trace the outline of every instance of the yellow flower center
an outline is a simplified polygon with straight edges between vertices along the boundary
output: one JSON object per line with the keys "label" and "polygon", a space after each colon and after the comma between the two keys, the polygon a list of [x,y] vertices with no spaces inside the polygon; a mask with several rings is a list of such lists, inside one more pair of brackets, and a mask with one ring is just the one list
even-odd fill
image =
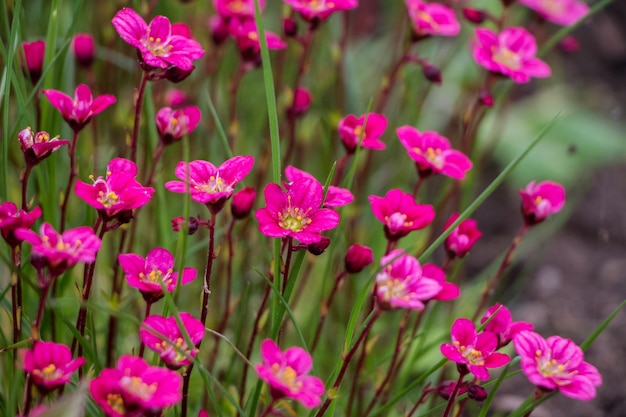
{"label": "yellow flower center", "polygon": [[119,394],[108,394],[106,400],[108,405],[117,413],[121,415],[125,415],[126,413],[122,396]]}
{"label": "yellow flower center", "polygon": [[515,70],[520,69],[522,65],[521,60],[519,55],[514,52],[503,46],[497,47],[492,47],[493,59],[496,62],[510,69]]}
{"label": "yellow flower center", "polygon": [[481,352],[473,348],[474,347],[469,348],[466,346],[460,345],[460,342],[456,341],[455,340],[454,344],[458,349],[461,354],[467,359],[470,364],[478,366],[484,366],[484,359]]}
{"label": "yellow flower center", "polygon": [[297,379],[297,373],[292,367],[288,366],[281,368],[280,364],[274,363],[272,366],[272,370],[277,378],[282,382],[288,387],[293,390],[300,389],[302,386],[302,382]]}
{"label": "yellow flower center", "polygon": [[145,400],[152,398],[158,387],[158,383],[147,384],[139,377],[125,376],[121,378],[120,383],[124,388],[124,389],[141,398]]}
{"label": "yellow flower center", "polygon": [[292,207],[291,202],[292,197],[288,195],[288,207],[282,212],[278,212],[277,215],[279,220],[278,224],[281,228],[293,231],[294,232],[300,232],[306,228],[312,221],[307,215],[313,209],[310,207],[305,211],[298,207]]}

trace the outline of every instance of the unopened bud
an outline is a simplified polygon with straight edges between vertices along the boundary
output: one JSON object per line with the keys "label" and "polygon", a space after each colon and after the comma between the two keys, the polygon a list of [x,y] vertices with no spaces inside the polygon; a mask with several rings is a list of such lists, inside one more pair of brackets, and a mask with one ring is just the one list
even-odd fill
{"label": "unopened bud", "polygon": [[371,248],[357,244],[353,244],[348,250],[345,257],[345,268],[348,273],[357,273],[361,271],[366,267],[370,265],[373,261],[373,252]]}
{"label": "unopened bud", "polygon": [[288,17],[283,20],[283,32],[286,37],[294,37],[297,35],[298,31],[298,27],[297,22],[293,19]]}
{"label": "unopened bud", "polygon": [[85,68],[89,68],[93,62],[95,57],[95,44],[94,39],[91,34],[85,33],[79,33],[74,36],[72,46],[73,52],[76,58],[77,63],[81,66]]}
{"label": "unopened bud", "polygon": [[425,78],[431,82],[439,84],[441,84],[442,80],[441,72],[439,68],[437,66],[430,64],[424,64],[422,67],[423,74]]}
{"label": "unopened bud", "polygon": [[481,104],[486,107],[493,107],[494,103],[494,99],[492,94],[490,92],[486,91],[480,91],[478,99]]}
{"label": "unopened bud", "polygon": [[462,13],[466,20],[472,23],[477,24],[481,24],[487,19],[487,15],[484,10],[469,8],[463,8]]}
{"label": "unopened bud", "polygon": [[319,242],[310,244],[308,245],[307,250],[312,254],[316,256],[318,256],[324,253],[327,248],[330,244],[330,239],[326,237],[322,237],[322,238]]}
{"label": "unopened bud", "polygon": [[228,20],[220,15],[215,15],[209,19],[208,26],[212,41],[216,45],[221,45],[228,37],[230,33],[229,30]]}
{"label": "unopened bud", "polygon": [[22,66],[24,73],[29,75],[32,82],[36,84],[42,74],[46,42],[42,40],[38,40],[33,42],[23,42],[22,45],[24,53],[25,62],[22,62]]}
{"label": "unopened bud", "polygon": [[233,195],[231,206],[231,213],[235,219],[243,219],[248,217],[253,207],[256,195],[256,191],[251,187],[246,187],[241,190]]}
{"label": "unopened bud", "polygon": [[488,394],[485,389],[481,386],[473,384],[470,384],[467,390],[468,397],[476,401],[483,401],[487,398]]}
{"label": "unopened bud", "polygon": [[289,111],[292,115],[297,117],[305,114],[309,109],[312,102],[312,98],[311,94],[309,90],[305,88],[297,88],[294,92],[293,105]]}
{"label": "unopened bud", "polygon": [[[174,232],[179,232],[181,228],[185,226],[185,219],[183,216],[179,216],[172,219],[172,228]],[[199,221],[194,217],[189,217],[188,230],[188,235],[192,235],[196,233],[199,227]]]}
{"label": "unopened bud", "polygon": [[574,37],[570,35],[565,37],[558,43],[558,47],[561,52],[569,54],[569,53],[573,53],[578,51],[580,47],[578,40]]}

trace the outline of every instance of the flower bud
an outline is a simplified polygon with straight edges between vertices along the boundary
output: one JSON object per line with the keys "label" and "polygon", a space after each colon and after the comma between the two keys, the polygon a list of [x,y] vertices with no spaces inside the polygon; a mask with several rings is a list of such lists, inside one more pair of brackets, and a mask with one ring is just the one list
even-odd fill
{"label": "flower bud", "polygon": [[298,31],[298,26],[295,20],[291,18],[288,17],[283,20],[283,32],[286,37],[294,37],[297,35]]}
{"label": "flower bud", "polygon": [[[179,232],[181,228],[185,226],[185,219],[182,215],[171,219],[172,224],[172,228],[174,232]],[[188,232],[189,235],[192,235],[196,233],[199,227],[199,222],[194,216],[189,217]]]}
{"label": "flower bud", "polygon": [[310,91],[305,88],[298,88],[294,91],[293,106],[289,110],[290,114],[296,117],[304,115],[309,109],[312,101],[312,97]]}
{"label": "flower bud", "polygon": [[72,44],[72,49],[77,61],[79,65],[85,68],[89,68],[92,64],[94,60],[95,54],[95,43],[93,38],[90,34],[86,33],[79,33],[74,36]]}
{"label": "flower bud", "polygon": [[441,72],[439,68],[437,66],[430,64],[427,63],[422,66],[422,71],[425,78],[429,81],[437,84],[441,84],[442,80]]}
{"label": "flower bud", "polygon": [[353,244],[348,250],[346,254],[344,262],[345,264],[345,268],[348,273],[357,273],[361,271],[366,267],[370,265],[373,261],[373,252],[371,248],[357,244]]}
{"label": "flower bud", "polygon": [[188,102],[187,96],[185,92],[179,89],[174,88],[167,91],[164,99],[166,106],[175,108],[177,107],[181,107],[185,106]]}
{"label": "flower bud", "polygon": [[24,52],[25,62],[22,62],[22,68],[25,74],[28,74],[33,84],[37,83],[42,74],[46,42],[42,40],[38,40],[33,42],[23,42],[22,45]]}
{"label": "flower bud", "polygon": [[[441,383],[437,388],[437,394],[444,399],[448,400],[454,391],[456,386],[456,381],[449,380]],[[457,395],[461,395],[467,392],[466,384],[462,383],[459,387]]]}
{"label": "flower bud", "polygon": [[463,8],[462,13],[466,20],[472,23],[477,24],[482,24],[486,20],[487,16],[484,10],[479,9],[467,8]]}
{"label": "flower bud", "polygon": [[470,384],[467,390],[468,397],[476,401],[483,401],[487,398],[488,394],[485,389],[481,386],[474,384]]}
{"label": "flower bud", "polygon": [[209,31],[211,35],[211,38],[214,44],[218,46],[225,42],[228,37],[230,33],[229,28],[228,19],[225,18],[219,15],[215,15],[210,18],[208,24]]}
{"label": "flower bud", "polygon": [[256,191],[251,187],[246,187],[241,190],[233,195],[231,206],[231,213],[235,219],[243,219],[248,217],[253,207],[256,195]]}
{"label": "flower bud", "polygon": [[559,42],[557,46],[560,51],[567,54],[573,53],[578,51],[580,47],[578,40],[574,36],[568,35]]}
{"label": "flower bud", "polygon": [[318,256],[324,253],[327,248],[330,244],[330,239],[326,237],[322,237],[322,238],[319,242],[310,244],[308,245],[307,250],[312,254],[316,256]]}
{"label": "flower bud", "polygon": [[490,92],[484,90],[479,93],[479,95],[478,99],[481,104],[486,107],[493,107],[494,103],[494,99]]}

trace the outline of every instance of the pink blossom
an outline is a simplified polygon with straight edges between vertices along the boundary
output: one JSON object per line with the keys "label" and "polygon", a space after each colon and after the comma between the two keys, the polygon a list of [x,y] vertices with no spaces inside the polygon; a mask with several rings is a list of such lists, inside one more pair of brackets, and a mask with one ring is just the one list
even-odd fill
{"label": "pink blossom", "polygon": [[373,263],[373,250],[369,247],[357,244],[355,244],[349,247],[344,259],[344,264],[346,272],[351,273],[357,273],[362,271],[366,267]]}
{"label": "pink blossom", "polygon": [[196,319],[191,315],[187,313],[180,313],[180,319],[188,335],[194,346],[190,347],[188,346],[183,333],[179,327],[175,316],[167,317],[152,315],[145,319],[139,331],[141,340],[150,349],[158,353],[160,357],[170,369],[177,369],[192,362],[186,355],[193,357],[197,356],[198,350],[195,346],[203,339],[205,331],[204,326],[201,321]]}
{"label": "pink blossom", "polygon": [[565,203],[565,190],[563,186],[555,182],[547,181],[536,183],[532,180],[524,190],[518,190],[522,200],[522,212],[527,225],[533,225],[541,222],[551,215],[559,212],[563,207]]}
{"label": "pink blossom", "polygon": [[346,150],[350,155],[356,151],[359,141],[362,148],[377,150],[382,150],[386,147],[385,143],[380,140],[387,126],[387,119],[383,114],[369,113],[357,117],[351,114],[341,119],[338,126],[339,134]]}
{"label": "pink blossom", "polygon": [[[146,301],[151,303],[160,299],[163,295],[162,290],[164,286],[168,292],[175,291],[179,278],[178,272],[174,270],[175,262],[174,258],[170,252],[163,248],[158,247],[151,250],[147,255],[145,259],[139,255],[132,253],[118,255],[118,260],[125,273],[125,278],[130,286],[139,289]],[[180,282],[181,286],[195,279],[197,272],[194,268],[184,268]]]}
{"label": "pink blossom", "polygon": [[463,318],[458,318],[453,324],[451,330],[452,344],[448,343],[442,344],[440,348],[442,354],[448,359],[459,364],[466,365],[468,369],[476,378],[484,381],[489,379],[489,375],[488,368],[497,368],[505,365],[511,361],[508,355],[496,352],[498,341],[496,335],[490,332],[482,332],[477,334],[474,323],[467,319]]}
{"label": "pink blossom", "polygon": [[[334,186],[328,186],[324,202],[323,207],[327,208],[340,207],[344,206],[352,202],[354,198],[353,194],[347,189]],[[287,166],[285,169],[285,177],[291,182],[301,178],[307,178],[319,182],[315,177],[307,172],[298,169],[292,166]]]}
{"label": "pink blossom", "polygon": [[446,274],[441,268],[433,264],[426,264],[422,266],[422,276],[434,280],[441,286],[441,290],[432,298],[434,300],[445,301],[458,298],[460,295],[460,289],[456,284],[446,281]]}
{"label": "pink blossom", "polygon": [[537,50],[535,38],[525,29],[521,27],[510,27],[497,34],[489,29],[481,28],[476,29],[476,39],[472,45],[473,58],[476,62],[488,70],[508,76],[516,83],[528,83],[531,77],[545,78],[551,75],[550,67],[543,61],[535,57]]}
{"label": "pink blossom", "polygon": [[558,336],[552,336],[546,339],[538,334],[531,331],[521,331],[513,340],[516,352],[521,356],[521,368],[524,373],[533,384],[547,390],[558,390],[566,396],[579,400],[588,401],[596,397],[596,387],[602,385],[602,377],[594,366],[584,361],[584,355],[582,349],[569,339]]}
{"label": "pink blossom", "polygon": [[32,227],[36,220],[40,217],[42,213],[41,209],[37,206],[29,212],[17,208],[15,204],[11,202],[6,202],[1,204],[0,205],[0,231],[2,236],[9,245],[13,247],[17,246],[21,241],[15,236],[14,232],[19,228],[23,228],[28,229]]}
{"label": "pink blossom", "polygon": [[202,160],[197,160],[189,162],[182,161],[176,166],[175,174],[181,181],[169,181],[165,183],[165,188],[175,193],[190,193],[193,200],[207,205],[213,213],[219,212],[223,207],[227,199],[231,197],[234,192],[234,187],[246,177],[254,165],[254,158],[250,156],[235,156],[216,168],[212,163]]}
{"label": "pink blossom", "polygon": [[411,126],[402,126],[396,130],[397,135],[401,143],[405,148],[410,158],[416,163],[419,175],[425,177],[434,173],[444,175],[456,179],[461,180],[465,178],[466,174],[472,167],[472,163],[468,157],[461,152],[451,148],[449,140],[433,131],[429,131],[421,132]]}
{"label": "pink blossom", "polygon": [[168,107],[180,107],[185,106],[188,102],[188,98],[186,93],[182,90],[175,88],[173,88],[168,90],[165,94],[164,101]]}
{"label": "pink blossom", "polygon": [[[476,220],[471,219],[464,219],[448,236],[445,241],[445,248],[450,258],[459,257],[463,257],[467,254],[482,235],[482,232],[478,229]],[[453,213],[444,226],[444,230],[446,230],[458,219],[459,215],[458,213]]]}
{"label": "pink blossom", "polygon": [[324,394],[325,389],[322,380],[308,374],[312,367],[312,360],[310,354],[300,347],[291,347],[283,352],[272,339],[264,339],[260,346],[262,363],[256,364],[255,367],[258,377],[270,385],[270,391],[275,399],[287,397],[298,401],[307,408],[313,408],[319,405],[321,401],[320,396]]}
{"label": "pink blossom", "polygon": [[481,319],[481,323],[485,323],[495,312],[495,316],[485,325],[484,330],[494,333],[498,338],[498,349],[508,344],[520,332],[526,330],[533,331],[533,324],[531,323],[521,321],[517,322],[513,322],[511,313],[506,306],[498,303],[490,307]]}
{"label": "pink blossom", "polygon": [[419,36],[456,36],[460,31],[461,27],[456,17],[454,10],[449,7],[439,3],[433,2],[427,3],[421,0],[406,0],[406,4],[415,33]]}
{"label": "pink blossom", "polygon": [[384,309],[403,308],[417,310],[424,310],[424,302],[434,297],[441,291],[442,287],[436,280],[423,276],[421,267],[417,259],[407,254],[401,248],[392,251],[381,259],[381,272],[376,275],[376,295],[380,306]]}
{"label": "pink blossom", "polygon": [[[259,62],[261,49],[259,33],[256,24],[253,20],[244,20],[232,19],[229,25],[229,32],[235,39],[239,50],[243,59],[255,63]],[[265,30],[265,37],[268,49],[276,50],[285,49],[287,45],[277,34]]]}
{"label": "pink blossom", "polygon": [[256,191],[251,187],[244,187],[243,189],[233,195],[233,198],[231,204],[231,213],[235,219],[243,219],[248,217],[252,210],[256,196]]}
{"label": "pink blossom", "polygon": [[570,26],[576,23],[582,18],[588,14],[589,10],[589,6],[584,2],[580,0],[520,0],[520,3],[537,12],[540,16],[546,20],[562,26]]}
{"label": "pink blossom", "polygon": [[32,382],[39,388],[47,392],[62,386],[70,382],[72,374],[85,363],[85,358],[81,357],[72,360],[72,354],[69,348],[65,345],[53,342],[37,341],[31,350],[24,350],[20,352],[23,362],[24,371],[30,374]]}
{"label": "pink blossom", "polygon": [[291,183],[286,192],[278,184],[268,184],[265,189],[264,194],[266,202],[266,207],[258,210],[255,215],[259,223],[259,229],[264,235],[275,238],[292,237],[305,244],[317,243],[322,239],[321,232],[335,228],[339,224],[340,215],[331,209],[320,208],[323,196],[323,190],[321,185],[318,181],[307,178],[299,178]]}
{"label": "pink blossom", "polygon": [[100,375],[90,381],[90,392],[93,399],[104,411],[108,417],[139,417],[151,415],[160,415],[163,408],[175,405],[182,400],[182,377],[177,372],[159,367],[149,365],[144,359],[124,354],[118,361],[115,368],[105,368]]}
{"label": "pink blossom", "polygon": [[43,68],[46,43],[42,40],[38,40],[31,42],[23,42],[22,46],[24,53],[25,62],[22,62],[22,66],[24,73],[29,75],[31,80],[34,84],[38,82],[43,72]]}
{"label": "pink blossom", "polygon": [[312,101],[312,97],[311,92],[307,89],[302,87],[298,87],[294,92],[293,105],[288,111],[296,117],[304,115],[309,109],[311,105]]}
{"label": "pink blossom", "polygon": [[179,140],[184,136],[194,131],[201,119],[201,110],[196,106],[189,106],[182,109],[174,110],[169,107],[160,108],[156,115],[156,125],[162,142],[167,145]]}
{"label": "pink blossom", "polygon": [[116,102],[116,98],[112,95],[105,94],[94,99],[90,88],[84,84],[80,84],[76,89],[73,98],[66,94],[60,91],[50,89],[46,90],[42,90],[42,93],[49,101],[61,114],[64,119],[76,133],[79,131],[96,115],[102,112],[108,107]]}
{"label": "pink blossom", "polygon": [[68,140],[61,140],[58,136],[51,138],[49,133],[43,131],[35,133],[29,126],[18,133],[18,138],[22,150],[24,154],[24,158],[27,165],[33,166],[38,164],[62,146],[70,144]]}
{"label": "pink blossom", "polygon": [[315,21],[319,22],[327,19],[331,14],[335,12],[353,9],[358,6],[358,0],[284,0],[284,2],[291,6],[296,12],[300,13],[303,18],[308,21]]}
{"label": "pink blossom", "polygon": [[431,223],[435,216],[435,211],[431,205],[427,205],[417,204],[411,194],[405,193],[399,189],[393,189],[388,191],[385,197],[375,196],[369,196],[369,200],[374,214],[377,219],[383,223],[385,234],[388,240],[395,241],[405,236],[411,231],[423,229]]}
{"label": "pink blossom", "polygon": [[74,37],[72,41],[72,49],[78,63],[82,66],[86,68],[90,67],[94,60],[95,56],[95,43],[94,39],[92,35],[88,33],[77,33]]}
{"label": "pink blossom", "polygon": [[[255,14],[255,4],[254,0],[213,0],[213,4],[218,14],[221,16],[229,18],[254,18]],[[262,11],[265,8],[266,2],[265,0],[260,0],[259,5]]]}
{"label": "pink blossom", "polygon": [[149,68],[163,68],[175,67],[182,71],[190,71],[194,69],[193,61],[200,59],[205,53],[197,41],[174,31],[168,18],[164,16],[155,16],[148,26],[143,18],[132,9],[124,8],[118,12],[112,20],[112,24],[120,36],[125,42],[138,49],[142,62]]}

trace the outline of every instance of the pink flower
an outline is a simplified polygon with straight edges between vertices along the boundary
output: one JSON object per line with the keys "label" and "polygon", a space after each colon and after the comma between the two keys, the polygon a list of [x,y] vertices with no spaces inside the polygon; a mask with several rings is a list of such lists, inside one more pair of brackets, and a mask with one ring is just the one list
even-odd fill
{"label": "pink flower", "polygon": [[22,355],[24,371],[30,374],[32,381],[37,387],[46,392],[49,392],[70,382],[72,374],[85,363],[85,358],[81,357],[72,360],[72,354],[69,348],[65,345],[53,342],[37,341],[31,350],[24,350],[19,353]]}
{"label": "pink flower", "polygon": [[522,212],[527,225],[533,225],[541,222],[549,216],[558,212],[562,209],[565,203],[565,190],[563,186],[554,182],[546,181],[536,184],[535,181],[531,181],[524,190],[518,190],[522,200]]}
{"label": "pink flower", "polygon": [[589,8],[587,4],[579,0],[520,0],[520,3],[537,12],[544,19],[559,25],[566,26],[571,26],[588,14]]}
{"label": "pink flower", "polygon": [[[327,208],[340,207],[344,206],[352,202],[354,198],[353,194],[347,189],[334,186],[328,186],[324,202],[323,207]],[[303,178],[311,179],[319,182],[315,177],[307,172],[298,169],[292,166],[287,166],[285,169],[285,177],[291,182]]]}
{"label": "pink flower", "polygon": [[[152,303],[160,299],[163,295],[162,289],[164,285],[168,292],[173,292],[176,288],[179,279],[178,272],[174,271],[175,262],[174,258],[170,252],[163,248],[158,247],[151,250],[147,255],[145,259],[139,255],[132,253],[118,255],[118,260],[125,273],[125,278],[130,286],[139,289],[146,301]],[[180,282],[181,286],[195,279],[197,272],[194,268],[184,268]]]}
{"label": "pink flower", "polygon": [[399,140],[406,150],[409,156],[416,163],[419,175],[425,177],[434,173],[443,175],[460,180],[464,179],[466,174],[472,167],[472,163],[469,158],[459,151],[452,149],[449,140],[433,131],[426,131],[422,133],[411,126],[402,126],[396,130]]}
{"label": "pink flower", "polygon": [[162,142],[167,145],[179,140],[184,136],[194,131],[201,119],[201,110],[196,106],[189,106],[182,109],[174,110],[169,107],[161,108],[156,115],[156,125]]}
{"label": "pink flower", "polygon": [[456,284],[446,281],[446,276],[444,271],[439,267],[433,264],[426,264],[422,266],[422,276],[434,280],[441,286],[441,290],[432,298],[434,300],[445,301],[458,298],[460,295],[460,289]]}
{"label": "pink flower", "polygon": [[350,246],[345,256],[344,260],[344,264],[346,272],[351,273],[357,273],[362,271],[366,267],[373,263],[373,252],[371,248],[359,244],[355,244]]}
{"label": "pink flower", "polygon": [[42,93],[49,101],[61,114],[64,119],[76,133],[79,131],[96,115],[102,112],[108,107],[116,102],[116,98],[112,95],[105,94],[94,99],[90,89],[87,85],[81,84],[76,88],[73,98],[60,91],[50,89],[48,90],[42,90]]}
{"label": "pink flower", "polygon": [[[445,248],[450,258],[459,257],[464,257],[469,252],[476,242],[482,235],[482,232],[478,229],[476,220],[470,219],[465,219],[457,226],[445,240]],[[458,213],[453,213],[444,226],[444,230],[446,230],[458,219],[459,215]]]}
{"label": "pink flower", "polygon": [[188,102],[188,98],[186,93],[182,90],[175,88],[173,88],[168,90],[165,94],[164,101],[168,107],[180,107],[185,106]]}
{"label": "pink flower", "polygon": [[264,193],[267,208],[258,209],[255,215],[259,223],[259,229],[264,235],[275,238],[292,237],[305,244],[317,243],[322,239],[321,232],[333,229],[338,225],[340,218],[339,214],[330,209],[320,208],[323,196],[323,190],[321,185],[318,181],[307,178],[299,178],[291,183],[288,190],[284,191],[278,184],[267,184]]}
{"label": "pink flower", "polygon": [[33,84],[37,83],[42,75],[46,43],[42,40],[39,40],[31,42],[23,42],[22,46],[24,53],[25,62],[22,62],[22,68],[25,74],[28,74]]}
{"label": "pink flower", "polygon": [[79,180],[75,183],[75,194],[96,209],[105,220],[116,219],[125,224],[132,219],[132,210],[141,207],[151,200],[155,190],[150,187],[143,187],[135,178],[137,171],[136,165],[132,161],[121,158],[115,158],[108,164],[106,177],[95,178],[90,176],[94,184],[88,184]]}
{"label": "pink flower", "polygon": [[550,67],[543,61],[535,57],[537,50],[535,38],[522,27],[510,27],[505,29],[499,34],[485,28],[476,29],[476,39],[473,43],[472,48],[473,57],[476,62],[488,70],[508,76],[516,83],[528,83],[531,77],[545,78],[551,75]]}
{"label": "pink flower", "polygon": [[[213,0],[214,7],[220,16],[232,18],[232,17],[241,18],[254,18],[255,14],[255,4],[254,0]],[[262,11],[265,8],[266,2],[265,0],[260,0],[259,5]]]}
{"label": "pink flower", "polygon": [[[260,58],[260,39],[256,23],[252,20],[244,20],[232,19],[229,25],[229,33],[235,38],[237,45],[242,57],[245,61],[249,61],[255,63],[259,62]],[[277,50],[286,48],[287,44],[276,34],[265,30],[265,37],[268,49]]]}
{"label": "pink flower", "polygon": [[495,315],[484,328],[484,330],[494,333],[498,338],[498,348],[505,346],[513,340],[518,333],[525,330],[529,331],[533,331],[533,324],[531,323],[521,321],[517,322],[513,322],[511,313],[503,304],[496,304],[489,308],[481,320],[481,323],[485,323],[496,311]]}
{"label": "pink flower", "polygon": [[558,390],[568,397],[585,401],[593,399],[596,395],[596,387],[602,385],[602,379],[597,369],[592,365],[584,361],[584,355],[582,349],[569,339],[558,336],[552,336],[546,339],[536,333],[529,331],[521,331],[513,340],[516,352],[521,356],[521,368],[524,373],[533,384],[547,390]]}
{"label": "pink flower", "polygon": [[185,337],[179,327],[175,315],[168,318],[162,316],[152,315],[145,319],[139,331],[141,340],[150,349],[158,353],[160,357],[170,369],[177,369],[192,362],[185,354],[195,358],[199,350],[195,346],[203,339],[205,331],[204,326],[201,321],[196,319],[191,315],[187,313],[180,313],[180,318],[186,332],[194,345],[190,348],[187,344]]}
{"label": "pink flower", "polygon": [[35,134],[29,126],[18,133],[18,137],[22,151],[23,151],[26,164],[32,166],[36,165],[49,156],[60,147],[69,144],[69,141],[59,139],[58,136],[51,138],[49,133],[42,131]]}
{"label": "pink flower", "polygon": [[77,33],[74,37],[72,43],[72,49],[78,63],[82,66],[86,68],[90,67],[94,60],[95,56],[95,43],[94,39],[92,35],[88,33]]}
{"label": "pink flower", "polygon": [[231,204],[231,213],[235,219],[243,219],[249,216],[252,210],[256,196],[256,191],[251,187],[244,187],[243,189],[233,195],[233,198]]}
{"label": "pink flower", "polygon": [[383,114],[370,113],[357,117],[351,114],[341,119],[338,126],[339,134],[346,151],[350,154],[355,152],[360,141],[361,147],[376,150],[383,150],[387,146],[380,139],[384,132],[387,126],[387,119]]}
{"label": "pink flower", "polygon": [[193,200],[207,205],[212,213],[217,213],[222,209],[227,199],[231,197],[234,192],[234,187],[246,177],[254,165],[254,158],[250,156],[236,156],[226,161],[217,168],[209,162],[202,160],[188,162],[180,161],[176,167],[175,174],[181,181],[169,181],[165,183],[165,188],[176,193],[190,193]]}
{"label": "pink flower", "polygon": [[320,22],[325,20],[334,12],[347,10],[355,8],[358,6],[358,0],[284,0],[284,2],[291,6],[296,12],[300,13],[303,18],[308,21],[315,21]]}
{"label": "pink flower", "polygon": [[423,276],[421,267],[417,259],[405,253],[400,248],[392,251],[381,259],[381,264],[382,270],[376,277],[376,294],[379,304],[383,309],[404,308],[416,310],[423,310],[425,306],[424,302],[434,297],[441,291],[442,287],[436,280]]}
{"label": "pink flower", "polygon": [[182,400],[182,377],[177,372],[159,367],[149,365],[144,359],[124,354],[118,361],[115,368],[105,368],[100,374],[90,382],[90,392],[94,400],[104,411],[108,417],[138,417],[150,415],[160,415],[163,408],[175,405]]}
{"label": "pink flower", "polygon": [[118,12],[112,20],[112,24],[120,36],[125,42],[138,49],[142,63],[151,68],[163,68],[175,67],[182,71],[190,71],[194,69],[193,61],[198,60],[204,55],[204,51],[198,42],[179,33],[174,33],[173,28],[168,18],[164,16],[157,16],[153,18],[149,25],[133,9],[125,8]]}
{"label": "pink flower", "polygon": [[456,36],[460,31],[460,25],[456,17],[454,10],[442,4],[433,2],[427,3],[420,0],[406,0],[406,4],[415,33],[419,36],[426,36],[430,35],[435,36]]}
{"label": "pink flower", "polygon": [[426,205],[416,204],[411,194],[402,192],[400,189],[393,189],[388,191],[385,197],[374,196],[374,195],[368,197],[374,214],[377,219],[383,223],[385,234],[388,240],[393,241],[397,240],[405,236],[411,231],[425,228],[431,223],[435,216],[434,208],[430,205]]}
{"label": "pink flower", "polygon": [[448,343],[442,344],[440,348],[442,354],[448,359],[459,364],[466,365],[468,369],[476,378],[484,381],[489,379],[489,375],[488,368],[497,368],[505,365],[510,362],[510,357],[505,354],[495,352],[498,342],[496,335],[490,332],[482,332],[477,335],[474,323],[467,319],[463,318],[459,318],[454,322],[451,330],[452,344]]}
{"label": "pink flower", "polygon": [[298,401],[307,408],[313,408],[319,405],[321,401],[320,397],[325,390],[322,380],[308,374],[312,367],[312,360],[310,354],[300,347],[291,347],[283,352],[275,342],[270,339],[264,339],[261,344],[261,358],[263,362],[255,365],[258,377],[270,385],[270,391],[274,399],[288,397]]}
{"label": "pink flower", "polygon": [[0,232],[7,243],[13,247],[17,246],[21,241],[15,236],[14,232],[19,228],[23,228],[28,229],[32,227],[36,220],[40,217],[42,213],[41,209],[37,206],[27,213],[25,210],[19,210],[15,204],[11,202],[6,202],[1,204],[0,205]]}
{"label": "pink flower", "polygon": [[294,91],[293,106],[287,111],[294,115],[292,116],[298,117],[304,115],[309,109],[311,105],[312,101],[312,96],[309,90],[303,87],[299,87]]}

